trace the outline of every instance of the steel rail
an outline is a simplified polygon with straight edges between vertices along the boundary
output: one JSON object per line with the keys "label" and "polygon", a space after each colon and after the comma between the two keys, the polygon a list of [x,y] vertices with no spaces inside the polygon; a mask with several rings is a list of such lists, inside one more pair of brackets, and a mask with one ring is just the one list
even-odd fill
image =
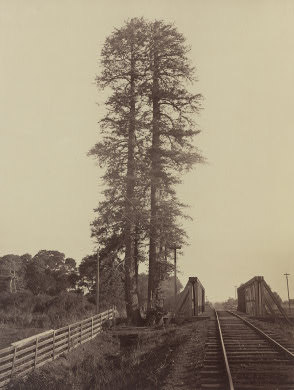
{"label": "steel rail", "polygon": [[260,329],[258,328],[249,321],[242,317],[236,313],[232,312],[228,310],[227,312],[242,320],[245,323],[273,345],[278,348],[281,352],[286,353],[289,358],[290,356],[293,360],[294,358],[294,354],[286,348],[280,344],[275,340],[268,335]]}
{"label": "steel rail", "polygon": [[227,356],[226,350],[222,334],[220,323],[216,309],[215,312],[217,321],[220,338],[222,349],[223,355],[225,362],[227,376],[228,380],[229,388],[228,390],[234,390],[234,386],[233,383],[230,369]]}

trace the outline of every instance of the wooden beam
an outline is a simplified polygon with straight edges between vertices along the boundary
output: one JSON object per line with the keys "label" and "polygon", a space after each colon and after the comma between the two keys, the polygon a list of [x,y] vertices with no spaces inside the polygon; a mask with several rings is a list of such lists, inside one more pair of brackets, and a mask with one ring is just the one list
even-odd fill
{"label": "wooden beam", "polygon": [[268,292],[270,296],[278,308],[280,312],[281,313],[288,323],[292,325],[292,323],[289,319],[286,313],[276,298],[272,292],[270,288],[265,281],[262,282],[265,284],[263,284],[265,288]]}

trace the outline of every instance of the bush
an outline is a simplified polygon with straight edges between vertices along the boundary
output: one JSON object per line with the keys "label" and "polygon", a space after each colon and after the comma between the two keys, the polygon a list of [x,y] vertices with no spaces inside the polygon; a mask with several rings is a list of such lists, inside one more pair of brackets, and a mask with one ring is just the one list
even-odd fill
{"label": "bush", "polygon": [[32,314],[30,313],[24,313],[17,308],[16,308],[9,311],[0,310],[0,322],[6,324],[12,323],[22,327],[26,327],[30,325],[32,320]]}
{"label": "bush", "polygon": [[95,306],[88,301],[83,295],[72,292],[66,292],[62,293],[58,296],[54,297],[44,294],[35,296],[31,292],[25,291],[25,292],[13,294],[11,293],[3,293],[0,297],[0,322],[5,323],[12,323],[18,326],[24,327],[53,328],[57,328],[85,318],[94,314]]}
{"label": "bush", "polygon": [[42,294],[33,297],[34,301],[34,307],[33,312],[36,313],[43,313],[47,311],[51,303],[54,299],[54,297],[48,295]]}
{"label": "bush", "polygon": [[24,327],[29,326],[32,320],[32,311],[34,307],[34,301],[32,293],[28,291],[20,292],[14,294],[10,293],[2,293],[0,296],[0,321],[3,323],[12,323]]}
{"label": "bush", "polygon": [[44,328],[44,329],[53,327],[52,326],[52,324],[48,315],[44,313],[35,313],[32,318],[31,325],[32,326],[38,328]]}
{"label": "bush", "polygon": [[0,296],[0,309],[7,311],[11,311],[12,308],[16,307],[23,311],[27,312],[31,312],[34,305],[34,303],[33,294],[29,291],[22,291],[24,292],[13,293],[3,292]]}
{"label": "bush", "polygon": [[71,293],[63,293],[53,299],[50,303],[48,307],[47,313],[50,320],[52,324],[56,327],[60,327],[75,321],[77,321],[93,314],[95,310],[95,306],[89,303],[83,295],[70,292]]}

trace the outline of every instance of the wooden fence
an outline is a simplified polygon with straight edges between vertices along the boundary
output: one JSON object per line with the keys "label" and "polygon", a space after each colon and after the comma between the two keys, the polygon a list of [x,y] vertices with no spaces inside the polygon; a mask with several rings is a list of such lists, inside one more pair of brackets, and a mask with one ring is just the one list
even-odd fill
{"label": "wooden fence", "polygon": [[55,359],[62,354],[67,353],[78,346],[94,338],[102,329],[102,323],[108,320],[114,319],[115,313],[115,309],[110,309],[92,317],[56,330],[50,330],[19,341],[14,343],[9,347],[0,350],[0,388],[4,387],[13,377],[27,374],[31,371]]}

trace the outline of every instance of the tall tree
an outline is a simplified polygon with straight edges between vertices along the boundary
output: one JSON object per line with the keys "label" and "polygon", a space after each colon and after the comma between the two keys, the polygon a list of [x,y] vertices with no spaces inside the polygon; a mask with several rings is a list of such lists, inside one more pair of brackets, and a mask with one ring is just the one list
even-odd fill
{"label": "tall tree", "polygon": [[[136,254],[136,227],[137,223],[134,209],[136,201],[135,193],[137,169],[135,156],[141,142],[138,130],[142,128],[140,113],[142,103],[139,99],[145,64],[144,52],[146,23],[141,19],[132,19],[123,27],[114,31],[106,40],[101,54],[102,73],[97,79],[98,86],[102,89],[111,88],[112,94],[106,103],[107,113],[101,122],[104,139],[91,150],[90,154],[96,156],[102,166],[106,166],[106,172],[104,176],[104,182],[108,187],[104,193],[106,198],[107,210],[108,216],[111,212],[110,208],[114,206],[120,215],[120,219],[122,223],[114,221],[111,217],[113,223],[117,225],[122,244],[125,250],[125,294],[128,319],[133,322],[138,322],[140,318],[137,289],[136,266],[135,258]],[[108,221],[103,220],[107,223],[100,226],[98,230],[105,226],[104,233],[109,229]],[[99,216],[95,223],[99,226]]]}
{"label": "tall tree", "polygon": [[150,81],[146,83],[145,93],[149,96],[152,107],[152,142],[150,155],[151,161],[151,209],[150,232],[149,267],[149,281],[148,296],[149,308],[160,304],[160,296],[159,292],[160,282],[160,258],[161,254],[160,231],[160,210],[162,198],[162,191],[166,194],[172,194],[174,185],[180,182],[179,173],[192,167],[194,163],[201,161],[201,156],[193,146],[192,139],[199,131],[195,129],[195,123],[192,116],[199,111],[201,95],[190,93],[187,88],[187,83],[192,82],[194,70],[187,56],[189,51],[184,38],[173,25],[158,21],[150,23],[149,37]]}
{"label": "tall tree", "polygon": [[[175,187],[180,181],[180,173],[191,168],[194,163],[202,160],[192,143],[193,136],[198,133],[193,122],[193,116],[199,109],[200,95],[194,95],[188,91],[186,84],[193,80],[193,69],[190,64],[187,55],[189,51],[182,36],[173,25],[166,24],[161,21],[149,22],[136,18],[129,21],[121,28],[116,30],[107,38],[102,50],[101,59],[102,71],[96,82],[101,90],[110,90],[111,94],[106,103],[106,116],[100,121],[103,139],[88,152],[97,158],[101,167],[105,168],[103,179],[105,184],[104,199],[97,208],[98,216],[92,224],[92,233],[96,238],[98,243],[105,249],[109,242],[117,242],[113,249],[119,257],[124,254],[126,308],[129,320],[136,323],[139,318],[138,291],[138,264],[141,259],[149,255],[149,284],[148,291],[149,307],[158,305],[160,282],[168,270],[165,260],[170,244],[185,242],[185,233],[179,224],[178,219],[183,216],[182,205],[176,197]],[[148,239],[149,254],[146,245]]]}

